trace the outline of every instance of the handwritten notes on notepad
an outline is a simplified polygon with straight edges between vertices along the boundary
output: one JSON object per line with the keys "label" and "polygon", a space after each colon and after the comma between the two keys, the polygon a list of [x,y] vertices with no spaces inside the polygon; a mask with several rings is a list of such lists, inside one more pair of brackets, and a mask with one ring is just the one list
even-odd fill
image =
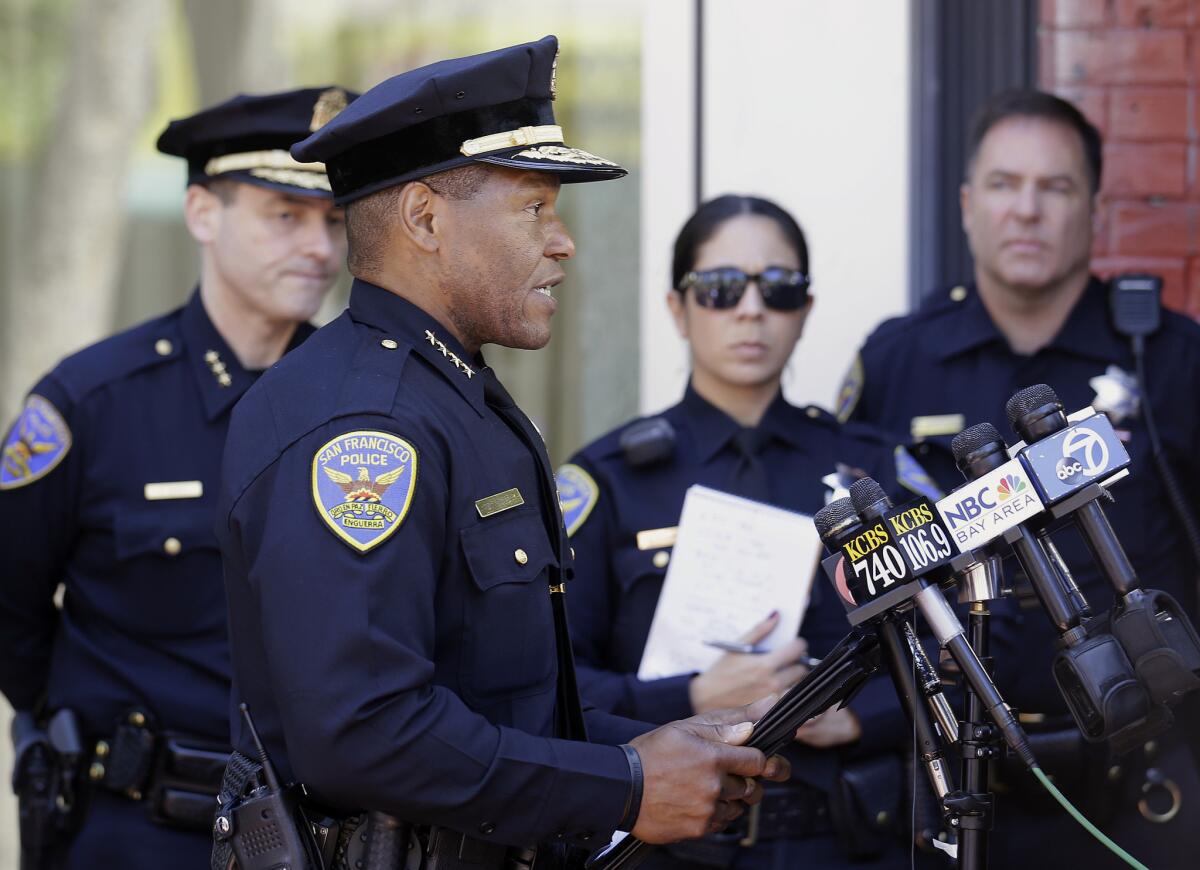
{"label": "handwritten notes on notepad", "polygon": [[703,644],[705,640],[734,641],[776,609],[780,611],[780,623],[761,645],[771,649],[796,637],[808,602],[821,543],[810,517],[697,485],[688,489],[679,524],[678,535],[637,677],[646,680],[707,669],[723,652]]}

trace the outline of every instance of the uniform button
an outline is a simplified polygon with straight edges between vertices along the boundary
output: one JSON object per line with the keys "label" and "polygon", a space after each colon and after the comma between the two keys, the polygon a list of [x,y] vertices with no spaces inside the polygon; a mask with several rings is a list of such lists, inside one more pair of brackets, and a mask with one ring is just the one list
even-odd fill
{"label": "uniform button", "polygon": [[390,338],[381,340],[381,346],[389,350],[393,350],[398,348],[398,342]]}
{"label": "uniform button", "polygon": [[955,302],[962,302],[967,297],[968,293],[967,289],[963,285],[959,285],[952,288],[949,294],[951,300]]}
{"label": "uniform button", "polygon": [[105,774],[105,769],[104,765],[98,762],[93,762],[89,768],[89,778],[94,781],[102,780]]}
{"label": "uniform button", "polygon": [[110,749],[109,744],[105,741],[101,740],[97,742],[95,749],[95,754],[97,758],[105,758],[109,753]]}
{"label": "uniform button", "polygon": [[521,548],[517,548],[514,552],[514,558],[517,563],[521,565],[527,564],[528,560],[528,554]]}
{"label": "uniform button", "polygon": [[495,829],[495,824],[490,822],[483,822],[479,827],[480,832],[485,835],[489,835],[493,833]]}
{"label": "uniform button", "polygon": [[814,419],[820,416],[820,411],[815,407],[811,406],[806,409],[806,413],[808,417]]}
{"label": "uniform button", "polygon": [[134,711],[129,714],[128,719],[129,723],[137,727],[141,727],[145,725],[146,719],[144,714],[139,711]]}
{"label": "uniform button", "polygon": [[594,836],[594,832],[590,831],[584,831],[579,835],[579,839],[585,842],[589,840]]}
{"label": "uniform button", "polygon": [[652,562],[655,567],[660,569],[665,567],[669,564],[670,557],[669,553],[665,551],[658,551],[653,555]]}
{"label": "uniform button", "polygon": [[181,551],[181,543],[179,539],[175,537],[168,537],[164,542],[163,549],[166,554],[172,556],[178,555]]}
{"label": "uniform button", "polygon": [[172,352],[173,348],[172,342],[166,339],[160,339],[155,342],[154,348],[157,354],[161,356],[167,356]]}

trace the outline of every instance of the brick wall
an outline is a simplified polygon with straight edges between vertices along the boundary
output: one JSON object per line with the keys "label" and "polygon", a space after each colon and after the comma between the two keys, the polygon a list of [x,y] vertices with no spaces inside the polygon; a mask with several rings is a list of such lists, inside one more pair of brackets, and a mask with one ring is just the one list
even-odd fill
{"label": "brick wall", "polygon": [[1100,223],[1094,251],[1094,268],[1103,275],[1135,269],[1160,273],[1165,280],[1164,302],[1200,320],[1200,29],[1200,0],[1040,0],[1039,63],[1041,86],[1075,102],[1104,135],[1105,147]]}

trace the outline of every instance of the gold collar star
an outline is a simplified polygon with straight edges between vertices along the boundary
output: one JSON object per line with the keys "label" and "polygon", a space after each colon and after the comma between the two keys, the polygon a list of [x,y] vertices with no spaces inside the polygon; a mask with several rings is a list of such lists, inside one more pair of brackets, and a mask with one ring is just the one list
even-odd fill
{"label": "gold collar star", "polygon": [[204,359],[214,377],[222,388],[226,388],[230,387],[232,383],[232,379],[228,372],[225,364],[221,359],[220,355],[217,351],[209,349],[205,352]]}
{"label": "gold collar star", "polygon": [[425,336],[429,343],[451,362],[459,370],[463,373],[470,379],[474,375],[474,371],[454,353],[448,349],[444,343],[440,340],[429,330],[425,330]]}

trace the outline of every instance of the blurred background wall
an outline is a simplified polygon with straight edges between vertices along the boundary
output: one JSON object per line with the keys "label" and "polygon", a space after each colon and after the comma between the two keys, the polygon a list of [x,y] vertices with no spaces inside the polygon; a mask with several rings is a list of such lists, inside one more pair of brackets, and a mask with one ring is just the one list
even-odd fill
{"label": "blurred background wall", "polygon": [[[828,405],[857,345],[880,318],[909,309],[924,293],[971,277],[957,207],[965,125],[976,104],[1001,87],[1039,83],[1079,102],[1107,137],[1102,231],[1097,240],[1098,269],[1148,268],[1167,277],[1167,304],[1200,317],[1200,0],[878,0],[510,0],[503,4],[479,0],[0,0],[0,417],[8,421],[32,382],[66,353],[185,300],[196,279],[196,255],[180,218],[185,168],[152,146],[166,122],[237,93],[333,83],[361,89],[419,64],[555,34],[563,41],[556,113],[573,140],[630,168],[626,181],[565,190],[562,204],[579,248],[560,295],[553,341],[545,352],[489,349],[489,359],[546,435],[554,461],[635,413],[655,411],[677,400],[688,372],[684,350],[665,313],[671,240],[698,200],[732,191],[771,196],[796,213],[809,237],[817,305],[785,381],[789,398]],[[16,868],[15,808],[7,787],[8,745],[0,738],[0,870]],[[344,307],[347,279],[321,313],[326,320]]]}

